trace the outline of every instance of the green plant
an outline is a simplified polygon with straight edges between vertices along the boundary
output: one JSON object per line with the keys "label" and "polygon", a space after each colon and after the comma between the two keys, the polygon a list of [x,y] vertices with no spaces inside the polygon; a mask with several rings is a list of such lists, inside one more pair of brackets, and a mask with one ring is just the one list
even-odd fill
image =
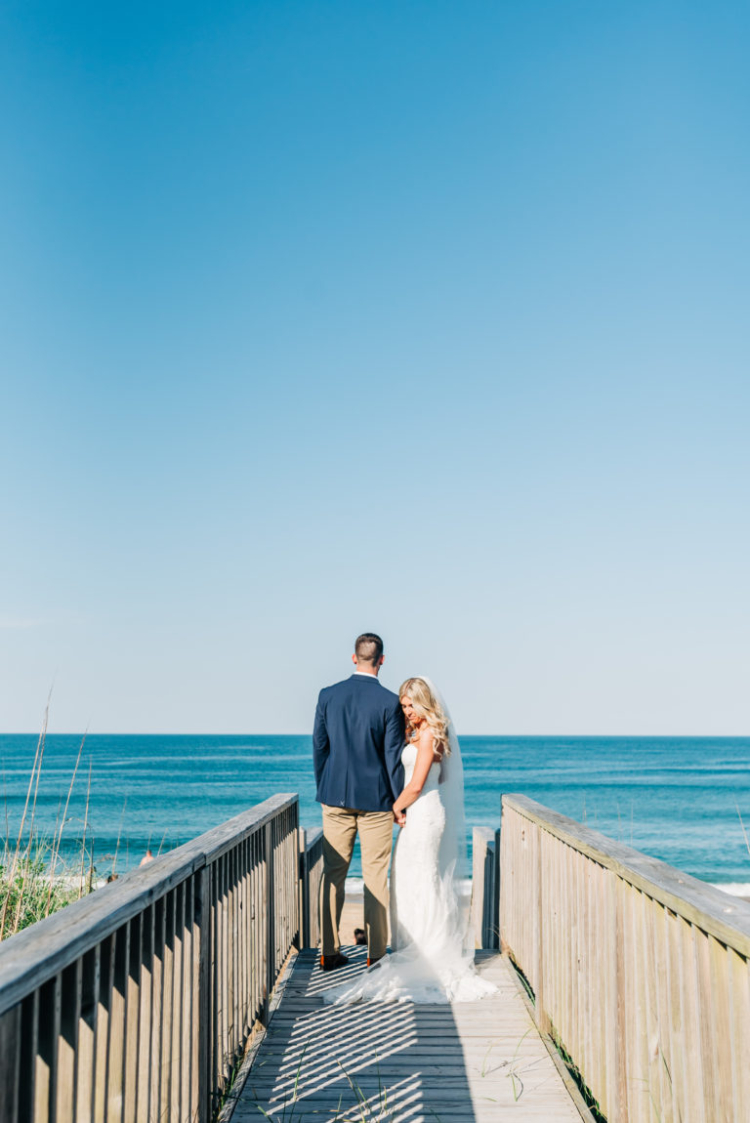
{"label": "green plant", "polygon": [[86,738],[81,742],[63,810],[51,838],[40,834],[35,829],[38,794],[45,752],[49,705],[48,701],[36,749],[22,814],[15,842],[11,843],[7,799],[5,809],[6,829],[0,865],[0,941],[42,919],[91,891],[93,884],[93,862],[87,850],[88,809],[90,790],[90,770],[86,804],[86,816],[80,850],[73,863],[61,866],[61,849],[71,796],[76,779]]}
{"label": "green plant", "polygon": [[359,1112],[361,1123],[389,1123],[387,1087],[384,1089],[380,1072],[377,1054],[375,1056],[378,1081],[377,1104],[378,1115],[373,1115],[373,1107],[369,1101],[375,1097],[367,1097],[359,1085],[348,1073],[339,1060],[338,1063],[357,1098],[357,1107]]}
{"label": "green plant", "polygon": [[508,1075],[511,1081],[514,1102],[518,1102],[518,1100],[523,1091],[523,1083],[515,1067],[517,1060],[520,1047],[523,1041],[528,1034],[532,1032],[530,1027],[521,1037],[517,1043],[515,1051],[510,1063],[510,1067]]}
{"label": "green plant", "polygon": [[553,1030],[551,1038],[558,1052],[583,1098],[596,1123],[607,1123],[606,1118],[601,1111],[600,1105],[584,1080],[579,1068],[565,1048],[560,1038]]}
{"label": "green plant", "polygon": [[[268,1119],[275,1120],[281,1120],[281,1123],[293,1123],[298,1097],[299,1084],[304,1061],[304,1057],[307,1046],[305,1046],[302,1051],[296,1072],[291,1097],[290,1099],[285,1098],[282,1103],[282,1112],[280,1117],[276,1112],[273,1116],[259,1104],[256,1096],[256,1106],[261,1113]],[[289,1115],[287,1115],[287,1108],[291,1109]]]}

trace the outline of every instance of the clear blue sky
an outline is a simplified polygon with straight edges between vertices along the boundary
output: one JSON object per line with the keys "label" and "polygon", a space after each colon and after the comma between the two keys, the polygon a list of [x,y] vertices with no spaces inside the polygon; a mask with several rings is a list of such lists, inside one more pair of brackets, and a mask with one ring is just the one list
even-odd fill
{"label": "clear blue sky", "polygon": [[78,3],[6,2],[0,15],[0,409],[0,730],[37,730],[51,683],[53,730],[285,732],[309,729],[318,687],[347,674],[352,640],[360,629],[379,630],[387,642],[386,684],[421,671],[440,681],[463,732],[750,734],[750,626],[748,496],[750,433],[750,11],[744,2],[352,2]]}

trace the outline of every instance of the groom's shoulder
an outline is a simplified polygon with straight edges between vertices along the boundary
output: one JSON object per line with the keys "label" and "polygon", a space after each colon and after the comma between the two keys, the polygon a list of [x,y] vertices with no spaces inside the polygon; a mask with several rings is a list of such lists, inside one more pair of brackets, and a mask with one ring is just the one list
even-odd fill
{"label": "groom's shoulder", "polygon": [[322,688],[320,692],[320,698],[329,697],[333,694],[338,693],[349,688],[351,684],[351,677]]}
{"label": "groom's shoulder", "polygon": [[385,697],[384,699],[385,703],[389,710],[398,710],[400,713],[400,699],[398,694],[385,687],[382,687],[382,692]]}

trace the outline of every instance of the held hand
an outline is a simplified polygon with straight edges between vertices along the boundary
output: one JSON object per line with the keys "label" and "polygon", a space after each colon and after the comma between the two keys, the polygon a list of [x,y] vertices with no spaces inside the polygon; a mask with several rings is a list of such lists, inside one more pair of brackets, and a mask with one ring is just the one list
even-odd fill
{"label": "held hand", "polygon": [[406,816],[405,812],[399,811],[400,812],[394,811],[394,817],[395,821],[399,827],[405,826],[406,822]]}

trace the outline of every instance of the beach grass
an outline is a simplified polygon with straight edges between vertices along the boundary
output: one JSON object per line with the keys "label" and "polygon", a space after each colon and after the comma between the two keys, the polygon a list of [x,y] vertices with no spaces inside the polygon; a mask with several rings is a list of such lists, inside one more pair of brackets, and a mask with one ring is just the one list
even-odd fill
{"label": "beach grass", "polygon": [[61,854],[70,801],[79,770],[86,738],[82,739],[64,805],[51,836],[39,832],[36,827],[36,811],[46,743],[49,706],[48,702],[37,745],[18,831],[11,836],[7,805],[5,811],[5,838],[0,859],[0,941],[8,938],[92,891],[94,886],[93,841],[88,835],[88,809],[91,777],[90,769],[83,834],[73,858],[63,861]]}

